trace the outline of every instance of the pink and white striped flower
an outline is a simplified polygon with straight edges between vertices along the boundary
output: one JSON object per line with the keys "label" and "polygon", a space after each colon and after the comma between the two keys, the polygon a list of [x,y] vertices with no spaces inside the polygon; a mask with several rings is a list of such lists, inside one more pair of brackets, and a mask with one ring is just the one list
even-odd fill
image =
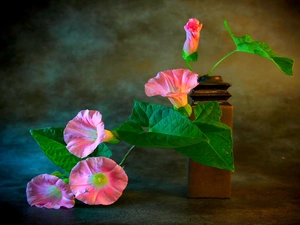
{"label": "pink and white striped flower", "polygon": [[64,140],[67,144],[66,148],[74,155],[80,158],[84,158],[93,152],[97,147],[100,143],[105,142],[116,141],[117,139],[112,133],[111,131],[104,129],[104,124],[102,120],[102,116],[99,111],[93,110],[81,110],[73,119],[69,121],[64,130]]}
{"label": "pink and white striped flower", "polygon": [[109,205],[113,203],[119,199],[122,194],[128,183],[128,177],[123,168],[111,159],[104,157],[91,157],[77,163],[71,171],[69,179],[70,187],[75,196],[75,198],[87,204],[92,205]]}
{"label": "pink and white striped flower", "polygon": [[29,205],[34,206],[41,208],[47,208],[58,209],[62,207],[69,208],[74,207],[75,203],[75,197],[71,191],[70,186],[61,179],[53,175],[47,174],[42,174],[33,178],[27,185],[26,191],[27,201]]}

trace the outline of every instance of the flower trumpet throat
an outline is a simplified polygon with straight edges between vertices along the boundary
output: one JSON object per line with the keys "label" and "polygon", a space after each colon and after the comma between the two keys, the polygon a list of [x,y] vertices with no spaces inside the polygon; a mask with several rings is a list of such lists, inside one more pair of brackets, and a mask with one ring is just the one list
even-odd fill
{"label": "flower trumpet throat", "polygon": [[199,75],[187,69],[179,68],[181,69],[176,69],[163,71],[159,72],[154,78],[149,79],[145,86],[145,91],[146,95],[150,97],[160,95],[158,96],[167,97],[174,107],[178,108],[185,107],[188,103],[188,95],[192,89],[198,85],[198,77]]}

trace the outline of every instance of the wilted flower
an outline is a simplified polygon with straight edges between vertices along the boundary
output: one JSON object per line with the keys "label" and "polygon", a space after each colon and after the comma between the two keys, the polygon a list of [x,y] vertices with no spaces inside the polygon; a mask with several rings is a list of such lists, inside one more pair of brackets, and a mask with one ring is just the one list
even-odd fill
{"label": "wilted flower", "polygon": [[117,201],[122,194],[128,183],[128,178],[123,168],[111,159],[104,157],[91,157],[77,163],[71,171],[69,179],[70,187],[72,191],[75,195],[75,198],[87,204],[92,205],[109,205]]}
{"label": "wilted flower", "polygon": [[113,135],[111,131],[104,129],[104,124],[102,120],[102,116],[99,111],[93,110],[82,110],[70,121],[69,121],[64,130],[64,139],[67,145],[66,147],[69,151],[71,153],[79,158],[83,158],[87,156],[93,152],[101,142],[116,142],[117,138]]}
{"label": "wilted flower", "polygon": [[34,206],[41,208],[48,208],[59,209],[60,207],[71,208],[75,205],[75,198],[73,194],[70,189],[70,186],[61,179],[53,175],[47,174],[42,174],[35,177],[29,182],[27,184],[26,193],[27,197],[27,201],[29,205]]}
{"label": "wilted flower", "polygon": [[200,36],[200,32],[202,28],[203,24],[198,21],[198,20],[194,18],[190,18],[186,25],[185,24],[184,28],[186,32],[186,39],[183,48],[183,50],[186,56],[190,55],[196,52],[198,48]]}
{"label": "wilted flower", "polygon": [[149,79],[145,86],[145,91],[146,95],[150,97],[153,96],[160,95],[169,99],[173,105],[177,108],[183,107],[188,104],[188,95],[191,90],[198,85],[198,74],[195,73],[187,69],[175,69],[169,70],[159,72],[154,78]]}

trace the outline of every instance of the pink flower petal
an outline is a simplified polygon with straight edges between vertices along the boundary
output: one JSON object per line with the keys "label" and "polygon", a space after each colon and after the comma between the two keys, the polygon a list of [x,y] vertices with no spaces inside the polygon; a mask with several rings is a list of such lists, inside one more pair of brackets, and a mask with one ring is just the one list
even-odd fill
{"label": "pink flower petal", "polygon": [[104,124],[102,121],[102,115],[98,111],[92,110],[82,110],[70,121],[68,123],[64,131],[64,139],[67,145],[66,147],[69,151],[71,153],[80,158],[84,158],[93,152],[101,142],[105,139],[105,135]]}
{"label": "pink flower petal", "polygon": [[122,194],[128,183],[128,177],[125,172],[124,169],[111,159],[104,157],[91,157],[84,160],[78,162],[72,170],[69,179],[70,187],[75,196],[75,198],[87,204],[92,205],[109,205],[113,203],[119,199]]}
{"label": "pink flower petal", "polygon": [[198,74],[195,73],[187,69],[175,69],[169,70],[159,72],[155,77],[150,79],[145,85],[145,92],[148,97],[159,95],[168,98],[175,107],[178,108],[185,106],[188,102],[188,95],[191,90],[198,85]]}
{"label": "pink flower petal", "polygon": [[35,177],[29,182],[27,184],[26,193],[27,197],[27,201],[29,205],[34,206],[41,208],[49,208],[58,209],[62,207],[69,208],[74,207],[75,203],[75,198],[73,194],[70,189],[69,185],[62,180],[55,176],[48,174],[42,174]]}

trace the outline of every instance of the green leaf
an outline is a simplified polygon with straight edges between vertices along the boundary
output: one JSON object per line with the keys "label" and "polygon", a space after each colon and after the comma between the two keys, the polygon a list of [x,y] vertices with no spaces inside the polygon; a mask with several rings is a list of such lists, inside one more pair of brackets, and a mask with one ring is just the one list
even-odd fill
{"label": "green leaf", "polygon": [[31,135],[32,135],[35,140],[39,145],[44,152],[45,155],[55,164],[68,172],[72,171],[71,170],[77,162],[81,160],[81,159],[75,156],[68,152],[67,148],[66,150],[66,145],[63,139],[63,132],[64,128],[58,128],[46,127],[48,128],[43,128],[34,130],[30,130]]}
{"label": "green leaf", "polygon": [[113,157],[112,156],[112,152],[108,146],[104,143],[102,143],[99,145],[98,146],[93,153],[92,153],[87,157],[96,157],[101,156],[109,158]]}
{"label": "green leaf", "polygon": [[67,184],[69,183],[69,175],[65,174],[63,174],[59,171],[55,171],[52,173],[50,174],[53,175],[61,179]]}
{"label": "green leaf", "polygon": [[134,101],[134,107],[131,115],[129,121],[125,121],[116,131],[121,139],[130,144],[142,147],[161,148],[175,148],[195,144],[207,139],[207,138],[196,125],[191,122],[191,120],[175,110],[165,106],[143,102]]}
{"label": "green leaf", "polygon": [[215,100],[211,102],[200,102],[196,105],[195,109],[195,120],[193,121],[206,136],[208,137],[209,141],[203,141],[199,143],[189,146],[184,147],[176,148],[177,151],[199,163],[204,165],[226,170],[234,171],[233,145],[232,132],[230,127],[220,121],[221,113],[221,109],[219,105]]}
{"label": "green leaf", "polygon": [[294,63],[293,59],[287,57],[281,56],[273,52],[271,48],[265,43],[260,41],[254,41],[250,35],[246,34],[242,37],[236,37],[232,32],[226,20],[224,22],[225,27],[229,33],[233,40],[236,46],[236,51],[243,52],[245,52],[257,55],[265,58],[270,60],[284,73],[290,76],[293,76],[293,71],[292,71]]}
{"label": "green leaf", "polygon": [[194,111],[195,120],[200,120],[200,121],[204,120],[209,121],[207,120],[220,121],[222,114],[222,112],[220,107],[217,101],[211,101],[209,102],[200,102],[195,106]]}
{"label": "green leaf", "polygon": [[[35,140],[39,145],[44,152],[44,153],[52,162],[66,171],[70,172],[73,167],[82,159],[77,157],[69,152],[66,147],[66,143],[64,141],[63,136],[63,132],[64,128],[58,128],[46,127],[48,128],[43,128],[29,131]],[[90,156],[100,156],[111,157],[112,154],[105,144],[101,144]]]}

